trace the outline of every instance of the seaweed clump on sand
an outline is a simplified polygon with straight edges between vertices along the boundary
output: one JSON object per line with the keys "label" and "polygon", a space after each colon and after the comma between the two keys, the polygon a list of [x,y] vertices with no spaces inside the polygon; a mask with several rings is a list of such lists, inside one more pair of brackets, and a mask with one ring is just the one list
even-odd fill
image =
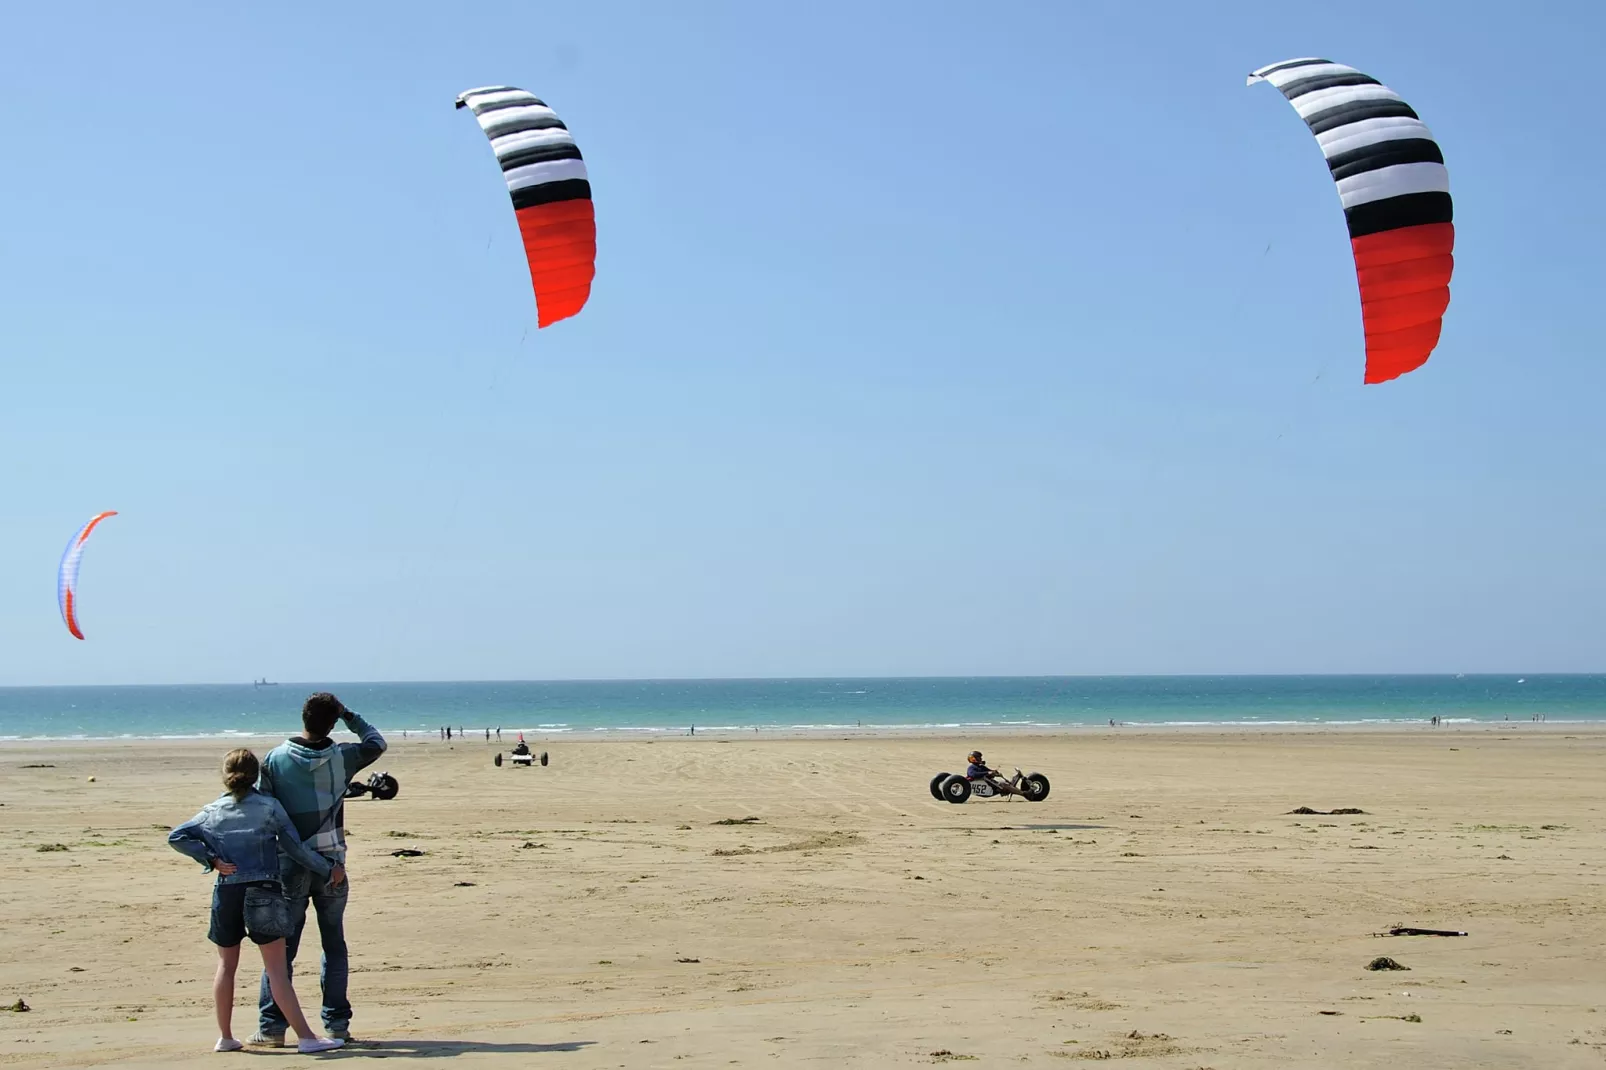
{"label": "seaweed clump on sand", "polygon": [[1355,815],[1365,815],[1366,811],[1360,808],[1352,807],[1343,807],[1325,811],[1305,806],[1301,806],[1288,812],[1291,815],[1309,815],[1332,816]]}
{"label": "seaweed clump on sand", "polygon": [[1365,968],[1370,971],[1407,971],[1411,968],[1399,963],[1395,960],[1386,956],[1379,956],[1367,964]]}

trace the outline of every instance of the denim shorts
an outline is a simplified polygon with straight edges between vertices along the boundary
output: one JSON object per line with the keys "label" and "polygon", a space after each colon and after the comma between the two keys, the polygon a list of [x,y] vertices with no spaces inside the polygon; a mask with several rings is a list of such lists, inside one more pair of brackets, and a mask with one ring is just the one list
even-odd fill
{"label": "denim shorts", "polygon": [[286,938],[292,933],[289,905],[278,882],[260,881],[247,883],[215,884],[208,939],[219,947],[231,947],[239,944],[247,934],[253,942],[260,945]]}

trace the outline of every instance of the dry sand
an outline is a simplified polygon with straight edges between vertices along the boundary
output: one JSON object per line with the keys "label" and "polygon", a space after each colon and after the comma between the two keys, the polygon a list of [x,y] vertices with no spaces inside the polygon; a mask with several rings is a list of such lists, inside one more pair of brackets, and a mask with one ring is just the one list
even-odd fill
{"label": "dry sand", "polygon": [[[381,764],[401,779],[399,799],[349,803],[353,1028],[371,1042],[333,1059],[395,1058],[454,1068],[923,1064],[988,1059],[1041,1065],[1120,1059],[1132,1067],[1598,1068],[1606,1065],[1606,731],[1528,725],[1383,733],[1123,733],[996,739],[546,741],[549,768],[494,768],[495,743],[398,740]],[[0,1066],[308,1065],[295,1052],[214,1056],[209,984],[215,956],[204,938],[210,879],[164,844],[164,832],[216,794],[216,743],[4,745],[0,759],[0,1004],[22,997],[32,1010],[0,1014]],[[979,741],[995,763],[1044,771],[1055,785],[1047,802],[935,802],[926,785]],[[1469,930],[1467,938],[1374,938],[1394,923]],[[254,970],[243,977],[236,1035],[253,1031]],[[1363,816],[1288,816],[1298,806],[1364,808]],[[1411,972],[1372,973],[1364,965],[1389,954]],[[316,1013],[315,970],[299,979],[303,1004]]]}

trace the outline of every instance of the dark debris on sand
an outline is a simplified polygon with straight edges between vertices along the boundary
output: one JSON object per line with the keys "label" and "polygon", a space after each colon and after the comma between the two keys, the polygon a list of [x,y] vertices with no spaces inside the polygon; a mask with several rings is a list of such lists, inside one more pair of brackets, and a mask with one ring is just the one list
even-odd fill
{"label": "dark debris on sand", "polygon": [[1286,813],[1293,815],[1314,815],[1329,816],[1364,815],[1368,813],[1362,809],[1353,807],[1343,807],[1325,811],[1305,806],[1301,806]]}
{"label": "dark debris on sand", "polygon": [[1411,968],[1399,963],[1395,960],[1386,956],[1379,956],[1367,964],[1365,968],[1370,971],[1407,971]]}
{"label": "dark debris on sand", "polygon": [[1465,931],[1432,929],[1408,926],[1394,925],[1388,929],[1386,935],[1395,937],[1404,936],[1464,937],[1469,934]]}

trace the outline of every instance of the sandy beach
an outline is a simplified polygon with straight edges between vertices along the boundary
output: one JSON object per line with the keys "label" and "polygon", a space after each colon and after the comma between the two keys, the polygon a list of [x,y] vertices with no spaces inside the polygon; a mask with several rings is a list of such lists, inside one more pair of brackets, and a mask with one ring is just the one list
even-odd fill
{"label": "sandy beach", "polygon": [[[395,1058],[448,1067],[860,1066],[994,1060],[1041,1065],[1120,1058],[1133,1067],[1578,1068],[1606,1066],[1606,730],[1593,726],[1515,724],[1401,732],[1103,732],[1051,737],[961,738],[545,740],[548,768],[494,767],[495,742],[398,739],[380,765],[401,779],[398,799],[349,803],[353,1031],[366,1042],[331,1059]],[[307,1064],[292,1050],[233,1056],[211,1054],[211,948],[204,939],[210,878],[165,845],[165,831],[216,795],[219,742],[5,744],[0,754],[0,1002],[25,1001],[30,1011],[0,1013],[0,1065],[22,1067]],[[934,772],[958,769],[973,744],[996,765],[1042,771],[1054,782],[1048,801],[938,803],[927,791]],[[1394,924],[1468,931],[1464,938],[1373,936]],[[317,1010],[315,941],[297,977],[304,1006]],[[240,995],[236,1034],[254,1029],[254,971]],[[1360,816],[1289,815],[1298,807],[1364,809]],[[1367,962],[1386,954],[1409,972],[1368,972]]]}

